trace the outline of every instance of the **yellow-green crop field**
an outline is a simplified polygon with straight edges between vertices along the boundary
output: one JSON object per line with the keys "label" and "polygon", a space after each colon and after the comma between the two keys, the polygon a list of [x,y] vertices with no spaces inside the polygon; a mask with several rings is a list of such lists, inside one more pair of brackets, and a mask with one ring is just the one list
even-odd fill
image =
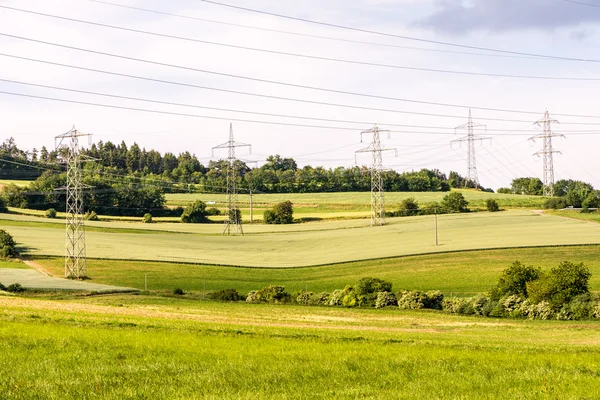
{"label": "yellow-green crop field", "polygon": [[[436,247],[434,216],[427,216],[389,219],[388,224],[382,227],[371,227],[368,220],[347,220],[277,226],[260,224],[244,226],[246,236],[222,237],[222,224],[207,224],[193,225],[173,223],[149,224],[125,222],[89,222],[86,235],[87,255],[91,258],[188,262],[218,265],[269,267],[298,267],[419,254],[466,250],[530,246],[589,244],[600,244],[600,224],[518,210],[496,213],[455,214],[438,216],[438,244]],[[1,214],[0,227],[12,234],[19,244],[21,252],[31,256],[48,255],[59,256],[64,254],[64,225],[58,221],[42,218]]]}

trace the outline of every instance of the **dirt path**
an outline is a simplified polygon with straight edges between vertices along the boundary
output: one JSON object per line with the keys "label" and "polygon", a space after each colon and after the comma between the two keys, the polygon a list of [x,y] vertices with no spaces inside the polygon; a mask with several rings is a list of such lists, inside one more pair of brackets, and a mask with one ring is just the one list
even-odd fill
{"label": "dirt path", "polygon": [[51,277],[58,277],[53,274],[44,266],[33,260],[20,257],[18,258],[26,265],[42,273]]}

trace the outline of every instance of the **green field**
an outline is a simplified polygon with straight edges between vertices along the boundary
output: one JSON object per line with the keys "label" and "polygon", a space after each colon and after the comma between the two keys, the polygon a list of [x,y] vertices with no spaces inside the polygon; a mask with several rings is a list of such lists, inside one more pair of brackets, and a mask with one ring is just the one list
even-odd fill
{"label": "green field", "polygon": [[[244,226],[246,236],[222,237],[222,224],[148,224],[121,222],[89,222],[91,229],[86,233],[87,255],[91,258],[102,258],[136,260],[152,260],[211,264],[266,267],[285,267],[308,266],[417,254],[463,250],[531,246],[579,244],[600,244],[600,225],[572,219],[537,214],[526,211],[513,210],[499,213],[477,213],[444,215],[438,217],[439,246],[435,245],[434,216],[389,219],[389,224],[382,227],[371,227],[368,220],[334,221],[277,226],[257,224]],[[0,227],[13,235],[23,253],[31,256],[64,254],[64,227],[54,221],[41,218],[9,215],[0,215]]]}
{"label": "green field", "polygon": [[[446,294],[465,295],[487,292],[494,284],[503,270],[516,260],[535,265],[547,270],[563,261],[584,262],[592,273],[589,289],[600,292],[600,246],[568,246],[563,247],[516,249],[467,252],[405,257],[382,260],[350,263],[320,267],[279,269],[267,268],[237,268],[170,263],[103,260],[88,260],[88,270],[93,282],[144,289],[146,281],[148,290],[169,291],[178,288],[199,293],[203,291],[214,291],[233,287],[243,293],[272,284],[284,285],[289,292],[293,292],[307,289],[314,292],[331,291],[353,284],[363,277],[378,277],[393,283],[395,292],[403,289],[420,290],[440,290]],[[64,273],[64,259],[56,257],[35,259],[56,277]]]}
{"label": "green field", "polygon": [[28,180],[0,180],[0,187],[2,186],[6,186],[12,184],[13,184],[20,187],[24,187],[29,185],[34,181]]}
{"label": "green field", "polygon": [[108,296],[55,301],[0,297],[0,353],[6,362],[0,363],[0,392],[5,399],[140,399],[199,399],[206,398],[249,399],[262,398],[285,399],[328,398],[479,399],[513,398],[528,399],[591,399],[600,397],[600,355],[599,322],[494,320],[454,316],[433,312],[389,310],[358,310],[259,305],[209,303],[135,296]]}
{"label": "green field", "polygon": [[597,211],[588,213],[581,213],[580,211],[572,210],[554,210],[546,212],[551,215],[560,216],[585,221],[600,223],[600,212]]}
{"label": "green field", "polygon": [[[283,201],[290,200],[295,206],[295,213],[301,214],[329,214],[339,212],[370,212],[371,192],[336,192],[334,193],[301,193],[279,194],[253,194],[253,205],[257,208],[255,216],[261,217],[262,212],[266,208]],[[532,196],[490,193],[472,190],[455,189],[455,191],[461,192],[469,202],[469,207],[485,209],[487,199],[496,199],[502,208],[518,208],[541,209],[546,198],[538,196]],[[386,192],[385,199],[388,211],[396,209],[403,199],[414,197],[422,206],[442,201],[447,192]],[[184,206],[196,200],[201,200],[205,202],[216,202],[216,207],[223,207],[226,200],[225,194],[209,194],[190,193],[186,194],[166,194],[167,204],[173,206]],[[238,198],[242,208],[247,215],[250,196],[246,194],[241,193]]]}

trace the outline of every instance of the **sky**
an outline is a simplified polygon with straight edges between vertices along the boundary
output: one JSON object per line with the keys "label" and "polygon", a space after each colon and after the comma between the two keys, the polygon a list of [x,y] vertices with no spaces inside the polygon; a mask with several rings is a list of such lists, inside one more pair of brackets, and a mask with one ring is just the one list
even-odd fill
{"label": "sky", "polygon": [[[0,108],[0,139],[14,137],[19,147],[27,149],[56,146],[54,138],[74,127],[92,135],[92,141],[135,142],[144,148],[176,153],[190,151],[204,163],[227,156],[221,149],[212,154],[211,148],[227,141],[231,122],[236,141],[252,144],[252,151],[240,147],[238,157],[261,164],[271,154],[295,158],[299,165],[335,167],[370,164],[370,155],[355,152],[369,145],[370,137],[360,133],[376,125],[392,132],[381,135],[384,148],[399,150],[384,152],[384,167],[400,171],[434,168],[467,174],[467,145],[459,141],[468,131],[453,129],[468,122],[470,106],[479,137],[475,149],[479,181],[485,187],[507,187],[514,177],[529,176],[542,177],[543,159],[533,154],[542,150],[542,139],[528,140],[544,131],[534,123],[543,118],[546,110],[560,123],[552,124],[553,133],[555,179],[580,179],[600,188],[597,155],[600,142],[600,110],[597,106],[600,83],[600,0],[303,0],[223,0],[222,5],[200,0],[106,0],[110,3],[86,0],[0,0],[0,93]],[[225,4],[328,23],[322,25],[229,7]]]}

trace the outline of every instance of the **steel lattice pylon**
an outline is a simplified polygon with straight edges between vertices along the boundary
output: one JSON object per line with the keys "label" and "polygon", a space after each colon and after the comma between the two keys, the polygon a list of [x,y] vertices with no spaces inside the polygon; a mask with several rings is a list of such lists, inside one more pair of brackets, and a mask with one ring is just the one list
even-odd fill
{"label": "steel lattice pylon", "polygon": [[236,163],[235,147],[249,147],[251,150],[251,145],[242,143],[235,142],[233,136],[233,131],[232,124],[230,124],[230,128],[229,141],[212,148],[214,157],[214,150],[227,148],[228,150],[227,188],[227,196],[226,203],[227,213],[224,226],[223,235],[234,235],[243,234],[241,215],[238,203],[237,181],[235,161]]}
{"label": "steel lattice pylon", "polygon": [[536,137],[543,139],[543,149],[533,155],[539,156],[543,156],[543,195],[551,197],[554,196],[554,170],[553,157],[554,153],[560,153],[560,151],[553,150],[552,137],[564,137],[564,135],[552,133],[551,126],[554,123],[560,123],[556,120],[551,119],[548,111],[545,111],[544,118],[534,123],[543,128],[543,134],[532,137],[531,140],[535,141]]}
{"label": "steel lattice pylon", "polygon": [[380,134],[382,132],[390,132],[380,130],[377,126],[367,131],[361,132],[361,142],[362,140],[363,134],[372,134],[372,143],[366,148],[355,152],[358,153],[372,153],[371,180],[371,226],[378,226],[385,225],[385,204],[383,178],[382,179],[383,166],[382,151],[388,151],[395,150],[397,155],[397,150],[394,149],[382,148]]}
{"label": "steel lattice pylon", "polygon": [[74,127],[70,131],[55,138],[60,141],[56,147],[64,149],[65,162],[67,166],[67,178],[66,187],[62,189],[66,191],[66,227],[65,278],[82,279],[87,277],[86,254],[85,234],[83,213],[84,211],[83,196],[83,192],[84,185],[82,181],[81,158],[79,144],[79,137],[91,135],[79,132]]}
{"label": "steel lattice pylon", "polygon": [[475,141],[478,140],[490,139],[475,135],[475,128],[482,128],[487,130],[487,126],[473,123],[471,110],[469,108],[469,118],[467,123],[455,128],[455,132],[459,130],[467,130],[467,136],[453,141],[450,143],[460,143],[467,142],[468,147],[467,162],[467,170],[468,170],[464,186],[467,186],[469,182],[472,182],[476,189],[480,187],[476,163]]}

